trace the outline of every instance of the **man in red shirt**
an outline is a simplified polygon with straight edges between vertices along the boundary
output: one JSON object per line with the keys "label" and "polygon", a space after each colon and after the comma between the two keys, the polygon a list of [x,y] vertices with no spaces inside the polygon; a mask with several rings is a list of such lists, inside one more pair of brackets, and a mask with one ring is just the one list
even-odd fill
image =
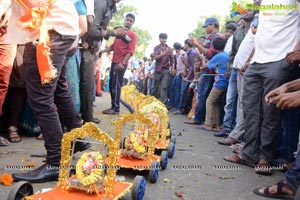
{"label": "man in red shirt", "polygon": [[129,58],[134,54],[136,44],[137,40],[136,34],[130,30],[135,20],[135,15],[128,13],[125,18],[124,26],[128,29],[126,37],[116,37],[112,45],[99,52],[99,53],[114,51],[113,55],[111,67],[110,72],[110,78],[109,85],[111,97],[111,108],[104,110],[102,114],[118,114],[120,111],[120,98],[121,90],[123,79],[124,74],[127,68]]}

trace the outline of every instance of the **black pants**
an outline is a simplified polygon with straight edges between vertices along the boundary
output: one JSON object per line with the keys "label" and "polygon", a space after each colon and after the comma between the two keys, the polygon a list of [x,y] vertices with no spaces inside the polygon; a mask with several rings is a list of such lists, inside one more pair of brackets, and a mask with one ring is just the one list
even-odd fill
{"label": "black pants", "polygon": [[55,165],[60,165],[61,142],[63,133],[57,110],[58,109],[68,129],[76,128],[81,126],[81,121],[70,92],[67,87],[66,72],[66,67],[69,57],[76,52],[70,49],[77,36],[69,36],[61,35],[54,31],[49,32],[50,39],[51,57],[53,66],[57,69],[58,73],[56,78],[51,83],[42,85],[37,65],[36,52],[36,47],[31,45],[29,55],[26,59],[27,64],[25,68],[25,79],[28,98],[29,103],[41,128],[44,137],[47,154],[46,160],[48,164]]}
{"label": "black pants", "polygon": [[121,71],[117,71],[118,63],[112,63],[110,71],[110,76],[109,85],[111,97],[111,108],[118,112],[120,111],[120,101],[121,89],[123,81],[123,77],[125,73],[127,66]]}

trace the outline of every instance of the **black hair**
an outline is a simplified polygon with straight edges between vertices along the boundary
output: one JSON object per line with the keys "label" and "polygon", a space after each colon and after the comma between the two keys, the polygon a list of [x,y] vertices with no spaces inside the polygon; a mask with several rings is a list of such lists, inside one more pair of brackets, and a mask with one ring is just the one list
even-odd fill
{"label": "black hair", "polygon": [[169,36],[165,33],[160,33],[159,36],[159,38],[167,39],[168,37]]}
{"label": "black hair", "polygon": [[215,24],[213,24],[216,29],[220,28],[219,27],[219,24],[213,23]]}
{"label": "black hair", "polygon": [[131,13],[128,13],[125,17],[125,18],[129,17],[133,19],[134,22],[135,20],[135,15]]}
{"label": "black hair", "polygon": [[206,36],[202,35],[204,36],[200,36],[198,39],[200,40],[201,39],[206,39]]}
{"label": "black hair", "polygon": [[190,41],[190,39],[186,39],[184,42],[184,44],[188,45],[191,49],[193,46],[193,45]]}
{"label": "black hair", "polygon": [[236,26],[237,22],[234,20],[228,20],[227,22],[226,20],[225,26],[227,26],[229,24],[235,24]]}
{"label": "black hair", "polygon": [[230,23],[226,25],[226,29],[233,30],[231,31],[235,32],[237,28],[236,24]]}
{"label": "black hair", "polygon": [[227,39],[219,37],[216,37],[213,41],[212,43],[215,50],[222,51],[224,50],[227,40]]}

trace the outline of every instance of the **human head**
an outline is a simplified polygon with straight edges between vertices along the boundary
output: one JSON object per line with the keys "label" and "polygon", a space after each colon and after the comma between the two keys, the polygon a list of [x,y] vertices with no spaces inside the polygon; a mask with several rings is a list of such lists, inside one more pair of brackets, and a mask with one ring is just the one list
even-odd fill
{"label": "human head", "polygon": [[125,16],[125,20],[124,24],[125,22],[125,27],[129,29],[131,28],[135,21],[135,15],[131,13],[129,13]]}
{"label": "human head", "polygon": [[206,36],[200,36],[198,39],[199,43],[202,45],[204,45],[205,44]]}
{"label": "human head", "polygon": [[234,32],[235,32],[237,28],[235,24],[231,23],[230,23],[226,25],[225,32],[225,38],[227,39],[231,36],[232,36]]}
{"label": "human head", "polygon": [[202,27],[205,28],[206,33],[209,34],[219,29],[219,24],[218,20],[214,17],[210,17],[206,19],[205,22]]}
{"label": "human head", "polygon": [[212,43],[215,50],[219,51],[223,51],[225,47],[227,40],[226,38],[216,37],[213,41]]}
{"label": "human head", "polygon": [[159,39],[161,43],[162,44],[166,44],[166,43],[168,36],[166,33],[160,33],[159,35]]}
{"label": "human head", "polygon": [[191,39],[186,39],[184,42],[183,50],[186,51],[188,51],[191,47],[192,49],[193,45],[191,41],[189,40]]}
{"label": "human head", "polygon": [[177,50],[181,50],[183,48],[181,44],[179,42],[175,42],[173,45],[174,49]]}

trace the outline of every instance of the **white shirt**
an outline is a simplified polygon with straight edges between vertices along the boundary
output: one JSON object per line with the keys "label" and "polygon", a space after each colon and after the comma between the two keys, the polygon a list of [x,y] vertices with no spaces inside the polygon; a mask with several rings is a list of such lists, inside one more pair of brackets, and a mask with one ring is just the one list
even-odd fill
{"label": "white shirt", "polygon": [[225,46],[224,51],[225,52],[229,55],[231,54],[232,48],[233,39],[233,35],[229,37],[227,41]]}
{"label": "white shirt", "polygon": [[[255,52],[253,58],[250,62],[265,63],[278,61],[284,58],[288,52],[292,51],[295,45],[299,41],[300,29],[300,3],[295,0],[263,0],[261,5],[291,5],[295,6],[298,5],[298,10],[270,10],[260,11],[259,16],[259,22],[256,35],[255,36]],[[268,16],[269,13],[273,16]]]}
{"label": "white shirt", "polygon": [[[55,0],[48,12],[46,20],[50,31],[52,29],[63,35],[70,35],[77,36],[79,33],[79,24],[78,15],[75,7],[71,1],[67,0]],[[8,27],[7,32],[6,39],[3,43],[17,44],[21,44],[25,43],[30,42],[39,38],[39,29],[33,33],[27,30],[24,30],[18,26],[16,22],[17,22],[20,17],[24,15],[25,11],[24,7],[16,1],[11,1],[12,14],[8,22]],[[43,4],[49,0],[28,0],[34,5],[39,4]]]}
{"label": "white shirt", "polygon": [[249,57],[251,53],[253,48],[254,48],[254,43],[255,35],[252,33],[251,28],[250,28],[244,38],[239,47],[234,59],[233,65],[232,67],[236,69],[239,69],[245,64]]}
{"label": "white shirt", "polygon": [[187,55],[187,53],[185,51],[181,50],[179,54],[180,55],[176,55],[176,61],[177,63],[176,68],[177,66],[176,74],[178,75],[183,72],[185,71],[185,65],[182,60],[182,57],[186,57]]}
{"label": "white shirt", "polygon": [[90,15],[94,16],[94,0],[84,0],[86,6],[87,12],[87,16]]}

